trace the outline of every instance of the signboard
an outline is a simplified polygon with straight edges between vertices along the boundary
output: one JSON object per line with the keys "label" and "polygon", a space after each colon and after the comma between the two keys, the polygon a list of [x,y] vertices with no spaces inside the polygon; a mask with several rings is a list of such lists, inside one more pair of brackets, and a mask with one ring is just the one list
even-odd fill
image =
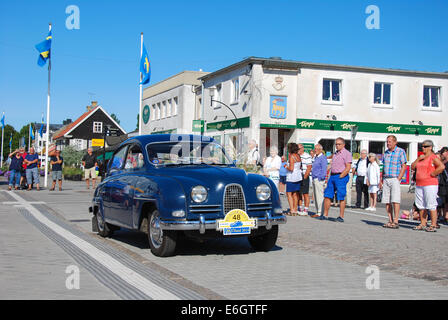
{"label": "signboard", "polygon": [[104,145],[104,139],[92,139],[92,147],[103,147]]}
{"label": "signboard", "polygon": [[143,109],[142,116],[142,117],[144,124],[147,124],[149,120],[150,116],[150,109],[148,105],[145,105]]}
{"label": "signboard", "polygon": [[250,119],[251,118],[247,117],[245,118],[241,118],[232,120],[228,120],[219,122],[209,123],[207,125],[207,131],[212,131],[216,130],[220,131],[228,129],[230,129],[245,128],[250,127]]}
{"label": "signboard", "polygon": [[270,96],[270,117],[276,119],[286,119],[287,115],[287,97],[285,96]]}
{"label": "signboard", "polygon": [[194,132],[198,132],[202,133],[204,129],[204,120],[193,120],[192,131]]}
{"label": "signboard", "polygon": [[434,126],[403,124],[379,123],[361,122],[341,121],[310,119],[297,119],[297,128],[302,129],[330,130],[333,131],[352,131],[352,127],[358,126],[358,132],[388,133],[389,134],[404,134],[423,135],[442,136],[442,126]]}

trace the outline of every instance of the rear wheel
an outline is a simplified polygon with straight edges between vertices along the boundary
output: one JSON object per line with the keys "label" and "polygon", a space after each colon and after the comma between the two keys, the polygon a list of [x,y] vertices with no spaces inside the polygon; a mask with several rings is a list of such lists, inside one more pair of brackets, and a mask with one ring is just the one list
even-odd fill
{"label": "rear wheel", "polygon": [[174,255],[175,250],[177,241],[177,232],[173,231],[162,230],[160,226],[160,216],[158,211],[154,210],[150,215],[147,229],[149,245],[153,254],[160,257],[166,257]]}
{"label": "rear wheel", "polygon": [[261,235],[249,237],[248,239],[250,244],[254,250],[259,251],[265,251],[265,252],[269,251],[275,246],[278,236],[278,225],[274,225],[267,233]]}

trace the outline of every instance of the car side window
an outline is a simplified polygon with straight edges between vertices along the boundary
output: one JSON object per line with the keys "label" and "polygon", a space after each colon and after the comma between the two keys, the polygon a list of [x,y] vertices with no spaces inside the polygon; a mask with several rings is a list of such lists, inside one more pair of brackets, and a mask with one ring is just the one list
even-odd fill
{"label": "car side window", "polygon": [[144,167],[144,159],[143,154],[141,148],[137,145],[135,145],[131,147],[127,153],[125,165],[124,170],[129,171],[139,170]]}
{"label": "car side window", "polygon": [[124,146],[116,153],[114,155],[111,161],[112,161],[110,166],[109,171],[114,170],[121,170],[121,168],[122,168],[126,158],[126,151],[127,153],[128,146]]}

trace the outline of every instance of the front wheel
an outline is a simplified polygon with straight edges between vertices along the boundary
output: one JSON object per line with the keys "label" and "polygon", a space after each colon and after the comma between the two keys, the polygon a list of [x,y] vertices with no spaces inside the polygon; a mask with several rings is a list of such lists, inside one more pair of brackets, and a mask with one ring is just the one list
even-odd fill
{"label": "front wheel", "polygon": [[248,240],[253,249],[257,251],[265,251],[265,252],[269,251],[275,246],[278,236],[278,225],[274,225],[267,233],[257,236],[248,237]]}
{"label": "front wheel", "polygon": [[177,239],[177,233],[174,231],[163,231],[160,226],[160,217],[159,212],[156,210],[150,214],[147,233],[148,233],[148,239],[151,251],[154,255],[161,257],[166,257],[174,255]]}
{"label": "front wheel", "polygon": [[113,228],[107,223],[105,221],[103,217],[100,212],[97,212],[95,216],[96,224],[97,226],[98,234],[103,237],[108,237],[112,236],[113,232]]}

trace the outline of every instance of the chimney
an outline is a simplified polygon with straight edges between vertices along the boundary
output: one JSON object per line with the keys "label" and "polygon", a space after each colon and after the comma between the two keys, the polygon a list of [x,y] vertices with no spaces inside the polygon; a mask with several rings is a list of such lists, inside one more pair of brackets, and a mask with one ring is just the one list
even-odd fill
{"label": "chimney", "polygon": [[98,106],[98,102],[97,101],[93,101],[92,100],[91,105],[86,107],[86,111],[90,111],[97,107]]}

